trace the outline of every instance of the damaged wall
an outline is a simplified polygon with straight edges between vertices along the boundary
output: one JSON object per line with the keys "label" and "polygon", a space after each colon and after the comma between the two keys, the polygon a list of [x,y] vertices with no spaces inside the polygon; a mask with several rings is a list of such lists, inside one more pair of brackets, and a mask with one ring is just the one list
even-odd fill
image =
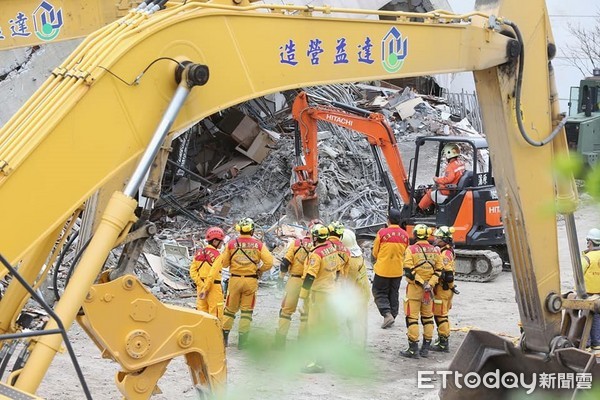
{"label": "damaged wall", "polygon": [[74,39],[67,41],[21,49],[9,50],[0,52],[0,92],[2,96],[2,107],[0,107],[0,126],[4,125],[19,109],[25,102],[43,83],[50,75],[52,70],[63,62],[70,53],[75,49],[82,39]]}

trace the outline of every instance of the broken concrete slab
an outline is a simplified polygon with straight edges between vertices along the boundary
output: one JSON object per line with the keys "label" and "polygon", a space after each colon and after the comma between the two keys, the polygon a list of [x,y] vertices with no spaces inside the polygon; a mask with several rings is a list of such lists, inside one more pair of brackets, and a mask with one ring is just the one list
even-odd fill
{"label": "broken concrete slab", "polygon": [[414,131],[416,131],[423,127],[424,127],[423,121],[422,119],[414,118],[408,118],[407,121],[409,125],[412,129]]}
{"label": "broken concrete slab", "polygon": [[178,282],[170,278],[164,274],[163,269],[163,262],[161,257],[149,253],[143,252],[144,255],[154,273],[159,277],[159,281],[162,280],[165,284],[174,289],[179,290],[183,290],[189,288],[189,285]]}
{"label": "broken concrete slab", "polygon": [[321,151],[322,152],[328,155],[332,158],[334,159],[338,157],[339,153],[338,151],[337,151],[332,147],[321,142],[320,144],[319,142],[319,147]]}
{"label": "broken concrete slab", "polygon": [[219,122],[218,126],[223,132],[227,133],[238,143],[245,149],[249,148],[252,144],[253,140],[257,137],[260,131],[259,125],[251,118],[234,108],[231,108],[223,119]]}
{"label": "broken concrete slab", "polygon": [[333,133],[330,131],[318,131],[317,134],[317,139],[318,141],[327,140],[331,139],[333,137]]}
{"label": "broken concrete slab", "polygon": [[386,97],[382,96],[376,96],[369,104],[370,106],[377,107],[386,107],[388,104],[388,100]]}
{"label": "broken concrete slab", "polygon": [[183,178],[179,179],[172,189],[172,193],[177,196],[185,194],[201,188],[204,186],[200,183],[185,177],[181,177]]}
{"label": "broken concrete slab", "polygon": [[350,218],[355,219],[359,218],[362,214],[363,216],[363,212],[364,211],[354,207],[350,209]]}
{"label": "broken concrete slab", "polygon": [[274,143],[269,134],[261,130],[252,142],[246,151],[241,145],[236,147],[235,150],[251,159],[256,162],[260,163],[266,158],[270,151],[270,148]]}
{"label": "broken concrete slab", "polygon": [[407,101],[416,97],[417,97],[410,87],[406,87],[402,92],[398,92],[388,97],[388,104],[390,107],[394,107],[399,104]]}
{"label": "broken concrete slab", "polygon": [[479,137],[482,135],[474,129],[470,122],[467,118],[463,118],[461,121],[453,125],[453,128],[455,128],[459,130],[465,135]]}
{"label": "broken concrete slab", "polygon": [[221,179],[234,177],[244,168],[253,163],[253,160],[245,156],[240,155],[212,170],[211,173],[217,177]]}
{"label": "broken concrete slab", "polygon": [[401,119],[404,120],[414,115],[416,112],[415,108],[425,102],[419,97],[415,97],[417,98],[410,99],[401,103],[397,104],[395,107]]}

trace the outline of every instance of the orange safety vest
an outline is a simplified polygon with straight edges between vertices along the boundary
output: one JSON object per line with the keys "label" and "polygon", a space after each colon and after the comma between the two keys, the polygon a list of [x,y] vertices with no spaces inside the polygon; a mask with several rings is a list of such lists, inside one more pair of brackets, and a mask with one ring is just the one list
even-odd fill
{"label": "orange safety vest", "polygon": [[463,174],[465,170],[465,163],[457,157],[452,159],[451,159],[446,167],[444,176],[436,178],[434,180],[441,190],[440,191],[441,194],[446,196],[450,194],[450,190],[442,190],[449,185],[456,185],[459,181]]}

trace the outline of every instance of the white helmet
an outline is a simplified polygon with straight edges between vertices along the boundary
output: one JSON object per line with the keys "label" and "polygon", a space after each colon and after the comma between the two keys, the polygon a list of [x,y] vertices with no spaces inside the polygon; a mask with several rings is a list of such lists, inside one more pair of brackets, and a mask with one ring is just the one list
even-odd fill
{"label": "white helmet", "polygon": [[460,155],[460,149],[458,145],[454,143],[447,143],[443,148],[442,153],[446,159],[447,160],[457,157]]}
{"label": "white helmet", "polygon": [[362,251],[360,247],[357,243],[356,236],[354,232],[347,228],[343,231],[342,242],[344,245],[350,252],[353,257],[356,257],[362,255]]}
{"label": "white helmet", "polygon": [[594,228],[592,228],[588,233],[586,237],[586,240],[590,240],[591,241],[596,245],[600,245],[600,229]]}

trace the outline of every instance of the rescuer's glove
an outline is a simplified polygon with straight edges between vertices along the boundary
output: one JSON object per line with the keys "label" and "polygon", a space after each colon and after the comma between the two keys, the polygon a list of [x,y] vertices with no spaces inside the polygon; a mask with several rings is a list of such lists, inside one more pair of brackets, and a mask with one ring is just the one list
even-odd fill
{"label": "rescuer's glove", "polygon": [[305,313],[305,299],[301,298],[300,297],[298,304],[297,309],[301,315]]}
{"label": "rescuer's glove", "polygon": [[423,295],[422,303],[426,305],[430,304],[433,298],[433,290],[431,286],[427,281],[423,285],[424,292]]}

